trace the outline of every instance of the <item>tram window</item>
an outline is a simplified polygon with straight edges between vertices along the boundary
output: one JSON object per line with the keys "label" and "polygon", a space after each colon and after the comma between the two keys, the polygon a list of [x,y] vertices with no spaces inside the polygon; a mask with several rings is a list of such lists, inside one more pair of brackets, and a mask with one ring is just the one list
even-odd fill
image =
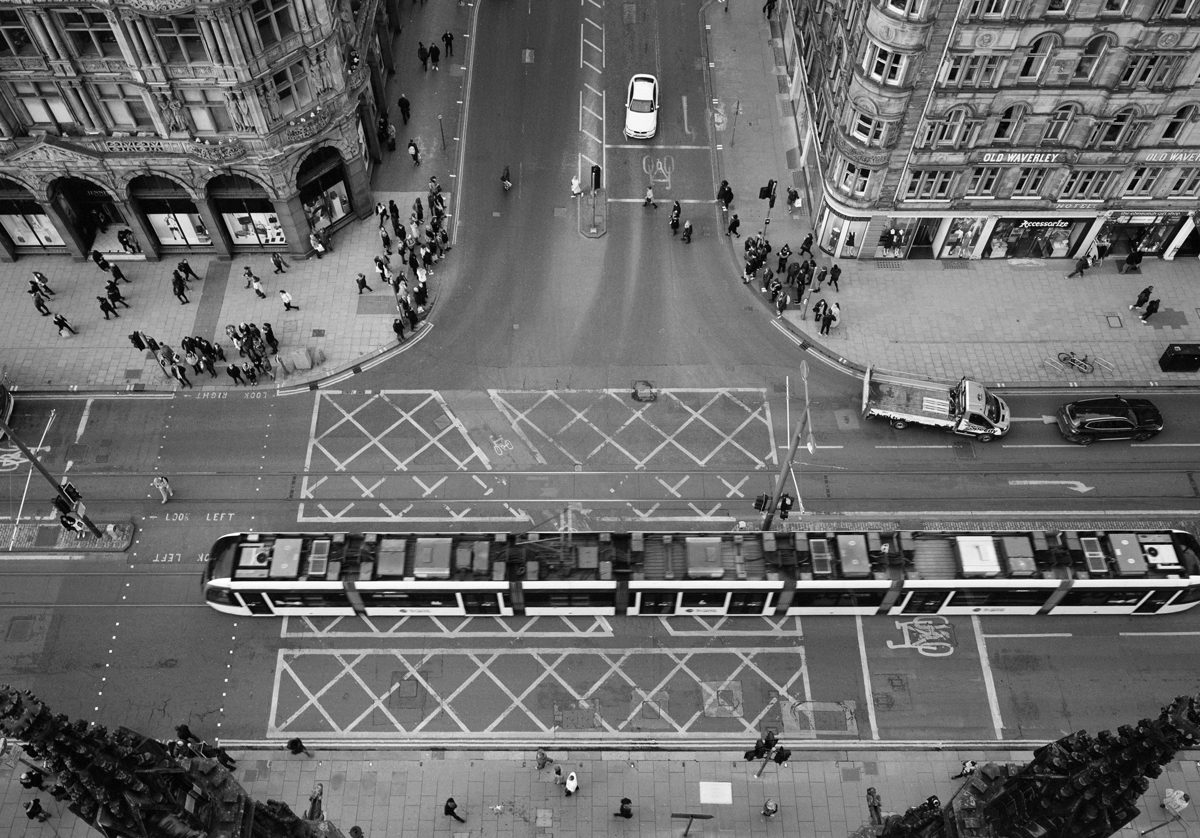
{"label": "tram window", "polygon": [[1200,601],[1200,587],[1191,587],[1186,589],[1181,590],[1179,596],[1174,600],[1173,604],[1177,606],[1189,603]]}
{"label": "tram window", "polygon": [[791,607],[818,608],[879,608],[887,591],[860,591],[831,589],[809,590],[796,588]]}
{"label": "tram window", "polygon": [[728,614],[738,614],[761,615],[766,605],[769,594],[765,592],[732,593],[727,611]]}
{"label": "tram window", "polygon": [[613,607],[615,599],[614,591],[572,591],[568,590],[546,591],[535,591],[525,590],[525,607],[555,608],[566,609],[570,608],[601,607]]}
{"label": "tram window", "polygon": [[270,591],[266,593],[276,608],[310,608],[348,606],[348,601],[344,590],[326,591],[304,591]]}
{"label": "tram window", "polygon": [[488,592],[486,593],[465,593],[461,594],[466,614],[500,614],[499,592]]}
{"label": "tram window", "polygon": [[681,606],[685,608],[725,608],[727,591],[684,591],[682,597]]}
{"label": "tram window", "polygon": [[360,590],[364,605],[378,607],[441,608],[460,608],[456,593],[446,591],[379,590],[378,590]]}
{"label": "tram window", "polygon": [[955,591],[950,604],[957,607],[972,606],[984,607],[989,606],[1042,606],[1056,589],[976,589],[966,588]]}
{"label": "tram window", "polygon": [[953,591],[937,590],[928,590],[913,590],[901,612],[905,614],[926,614],[937,613],[945,603],[948,596]]}
{"label": "tram window", "polygon": [[1073,588],[1067,592],[1057,607],[1073,606],[1078,607],[1109,607],[1136,606],[1148,593],[1147,589],[1133,590],[1119,588]]}
{"label": "tram window", "polygon": [[638,610],[639,614],[671,614],[675,612],[676,596],[675,592],[661,591],[642,591],[638,593],[640,597]]}
{"label": "tram window", "polygon": [[236,599],[232,591],[228,589],[213,587],[208,587],[205,592],[205,598],[207,602],[217,605],[240,607],[241,603]]}

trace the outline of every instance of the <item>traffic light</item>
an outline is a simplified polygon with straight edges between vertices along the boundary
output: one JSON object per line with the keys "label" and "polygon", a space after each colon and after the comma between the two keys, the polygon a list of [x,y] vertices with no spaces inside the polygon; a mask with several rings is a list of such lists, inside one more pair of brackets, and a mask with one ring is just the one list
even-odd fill
{"label": "traffic light", "polygon": [[767,494],[759,494],[754,501],[754,508],[760,511],[764,510],[768,507],[770,500],[770,496]]}
{"label": "traffic light", "polygon": [[794,504],[793,500],[789,494],[785,492],[780,496],[779,503],[779,517],[782,519],[786,519]]}
{"label": "traffic light", "polygon": [[55,510],[61,515],[69,515],[73,513],[74,509],[73,504],[70,503],[60,495],[56,495],[52,500]]}
{"label": "traffic light", "polygon": [[602,171],[600,166],[594,164],[591,168],[591,183],[593,191],[601,188],[601,177]]}
{"label": "traffic light", "polygon": [[78,503],[82,498],[80,493],[72,483],[68,481],[64,481],[61,485],[62,491],[72,503]]}
{"label": "traffic light", "polygon": [[781,747],[776,750],[773,758],[776,763],[781,766],[786,765],[792,754],[791,750]]}
{"label": "traffic light", "polygon": [[773,729],[768,729],[763,740],[767,750],[773,749],[778,743],[777,732]]}
{"label": "traffic light", "polygon": [[776,179],[769,179],[767,185],[760,187],[759,198],[764,199],[769,201],[769,207],[773,208],[775,204],[777,185]]}

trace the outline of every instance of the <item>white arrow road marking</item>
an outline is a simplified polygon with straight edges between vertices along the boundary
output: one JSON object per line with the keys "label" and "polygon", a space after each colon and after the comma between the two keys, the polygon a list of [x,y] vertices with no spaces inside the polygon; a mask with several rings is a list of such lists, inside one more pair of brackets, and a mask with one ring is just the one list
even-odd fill
{"label": "white arrow road marking", "polygon": [[1082,493],[1086,493],[1094,490],[1094,487],[1088,486],[1080,481],[1058,480],[1010,480],[1008,485],[1059,485],[1064,486],[1075,492]]}

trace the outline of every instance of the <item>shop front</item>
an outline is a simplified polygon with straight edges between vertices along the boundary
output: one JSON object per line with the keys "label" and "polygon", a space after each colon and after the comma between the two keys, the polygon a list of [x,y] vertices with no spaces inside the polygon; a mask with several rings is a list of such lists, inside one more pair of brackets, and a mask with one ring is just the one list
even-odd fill
{"label": "shop front", "polygon": [[1116,210],[1109,213],[1097,239],[1109,242],[1109,254],[1124,257],[1132,250],[1136,249],[1147,255],[1162,256],[1168,245],[1181,230],[1188,216],[1184,211],[1164,212]]}
{"label": "shop front", "polygon": [[819,247],[825,253],[836,259],[858,259],[864,238],[871,220],[870,217],[851,217],[840,213],[825,204],[819,213],[817,226]]}
{"label": "shop front", "polygon": [[137,177],[130,183],[130,194],[144,217],[150,230],[161,247],[172,248],[208,248],[212,246],[212,238],[194,202],[183,186],[166,177],[151,174]]}
{"label": "shop front", "polygon": [[1029,217],[1001,217],[996,222],[981,253],[982,258],[1075,258],[1086,241],[1088,232],[1094,222],[1095,218]]}
{"label": "shop front", "polygon": [[24,187],[10,180],[0,178],[0,225],[17,252],[30,253],[65,247],[65,243],[43,208]]}
{"label": "shop front", "polygon": [[349,198],[351,191],[345,170],[345,164],[339,152],[335,148],[326,147],[314,152],[302,164],[297,177],[300,196],[310,230],[324,232],[351,213],[352,205]]}
{"label": "shop front", "polygon": [[875,246],[875,259],[934,259],[934,244],[937,240],[944,219],[940,217],[893,216],[886,218]]}
{"label": "shop front", "polygon": [[208,183],[208,190],[218,217],[225,228],[233,247],[257,249],[287,245],[287,237],[273,203],[261,185],[249,178],[235,173],[217,177]]}

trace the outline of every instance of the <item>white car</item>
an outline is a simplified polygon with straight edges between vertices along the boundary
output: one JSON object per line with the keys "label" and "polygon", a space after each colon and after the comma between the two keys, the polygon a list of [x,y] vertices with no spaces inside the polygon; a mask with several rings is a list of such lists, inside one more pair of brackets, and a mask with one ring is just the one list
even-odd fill
{"label": "white car", "polygon": [[659,101],[658,83],[655,76],[647,74],[635,74],[629,82],[625,107],[626,111],[624,133],[626,137],[633,139],[650,139],[656,134],[658,117]]}

